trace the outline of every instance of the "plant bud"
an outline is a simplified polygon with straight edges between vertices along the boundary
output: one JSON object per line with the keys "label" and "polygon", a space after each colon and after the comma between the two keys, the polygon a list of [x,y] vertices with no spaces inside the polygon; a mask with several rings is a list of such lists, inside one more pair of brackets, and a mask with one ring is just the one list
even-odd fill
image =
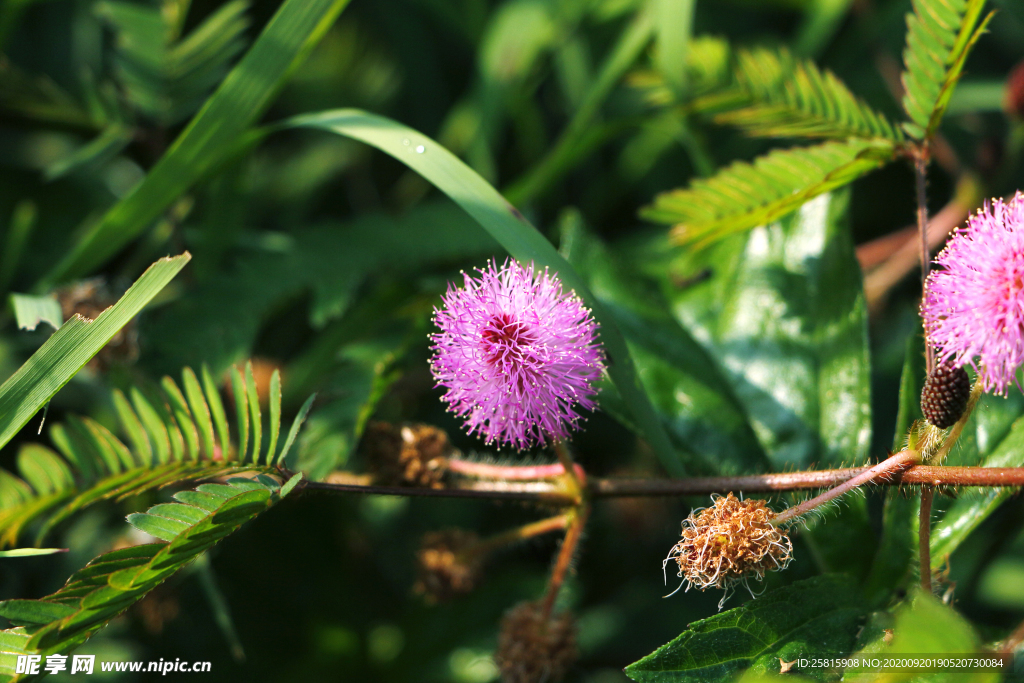
{"label": "plant bud", "polygon": [[567,611],[545,617],[542,601],[520,603],[507,612],[502,620],[495,659],[500,669],[503,683],[553,683],[561,680],[578,657],[576,638],[577,628],[573,616]]}
{"label": "plant bud", "polygon": [[403,425],[399,427],[383,422],[375,422],[368,425],[363,441],[363,449],[376,482],[383,485],[412,486],[430,488],[444,488],[443,479],[447,469],[447,457],[453,450],[444,431],[431,426],[420,424]]}
{"label": "plant bud", "polygon": [[971,384],[967,372],[961,367],[957,367],[945,362],[936,366],[926,380],[923,387],[921,397],[921,407],[924,417],[935,427],[944,429],[956,423],[965,411],[971,391]]}
{"label": "plant bud", "polygon": [[417,554],[418,573],[419,577],[414,587],[416,592],[424,595],[429,602],[443,602],[472,591],[480,581],[483,565],[483,555],[466,551],[478,543],[478,537],[473,533],[458,528],[425,534],[421,548]]}
{"label": "plant bud", "polygon": [[711,587],[725,589],[727,598],[736,583],[745,583],[749,576],[762,580],[766,572],[784,569],[792,558],[792,543],[786,531],[772,525],[771,520],[777,515],[761,500],[740,500],[730,493],[726,496],[713,497],[713,506],[695,510],[683,521],[682,538],[671,550],[663,565],[675,559],[679,569],[677,576],[682,578],[687,590],[694,586],[703,590]]}

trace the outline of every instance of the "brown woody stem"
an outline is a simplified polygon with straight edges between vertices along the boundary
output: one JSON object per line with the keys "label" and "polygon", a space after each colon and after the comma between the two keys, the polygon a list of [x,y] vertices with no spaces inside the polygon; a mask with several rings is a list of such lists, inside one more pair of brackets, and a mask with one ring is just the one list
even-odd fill
{"label": "brown woody stem", "polygon": [[796,518],[860,486],[879,480],[889,479],[895,474],[919,462],[920,454],[915,451],[907,450],[896,454],[840,484],[811,499],[785,510],[772,520],[773,524],[780,525]]}
{"label": "brown woody stem", "polygon": [[[871,468],[859,467],[826,470],[724,477],[704,477],[680,479],[614,478],[587,478],[587,493],[594,498],[665,496],[692,496],[726,492],[767,493],[827,488],[841,484],[868,472]],[[578,497],[570,494],[555,481],[470,481],[459,482],[452,487],[440,489],[317,482],[306,481],[302,485],[305,489],[357,494],[529,501],[568,506],[576,504]],[[892,473],[889,479],[869,481],[873,486],[923,486],[1024,487],[1024,467],[967,467],[914,465],[901,472]]]}

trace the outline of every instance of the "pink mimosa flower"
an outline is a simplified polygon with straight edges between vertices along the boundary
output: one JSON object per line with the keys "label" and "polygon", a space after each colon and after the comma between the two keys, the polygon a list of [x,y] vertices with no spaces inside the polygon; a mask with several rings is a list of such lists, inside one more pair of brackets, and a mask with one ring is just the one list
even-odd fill
{"label": "pink mimosa flower", "polygon": [[468,433],[481,435],[488,443],[509,444],[519,449],[564,439],[580,420],[578,408],[593,410],[595,391],[591,385],[604,371],[604,355],[596,339],[598,326],[590,312],[573,292],[566,293],[555,275],[509,260],[499,269],[493,260],[474,278],[465,273],[463,288],[449,287],[442,310],[435,310],[434,322],[441,331],[431,335],[432,349],[431,369],[438,385],[448,389],[442,398],[453,412],[463,417]]}
{"label": "pink mimosa flower", "polygon": [[1009,384],[1016,381],[1016,372],[1024,362],[1024,196],[1019,191],[1008,203],[996,198],[970,218],[966,227],[958,229],[935,261],[937,267],[928,277],[921,309],[929,342],[937,349],[937,362],[951,361],[956,365],[971,364],[977,371],[984,390],[1005,395]]}

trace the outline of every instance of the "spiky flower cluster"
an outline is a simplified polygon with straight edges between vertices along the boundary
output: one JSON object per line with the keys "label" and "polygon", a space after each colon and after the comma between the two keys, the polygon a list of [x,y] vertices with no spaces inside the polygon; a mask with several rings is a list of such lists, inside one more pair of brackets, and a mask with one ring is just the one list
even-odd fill
{"label": "spiky flower cluster", "polygon": [[683,521],[682,538],[671,550],[663,565],[673,560],[678,564],[679,572],[687,591],[693,586],[700,589],[719,588],[727,590],[723,603],[736,583],[744,583],[751,575],[761,581],[766,572],[784,569],[791,559],[793,547],[786,531],[770,524],[776,513],[765,505],[763,500],[739,500],[731,493],[724,497],[720,496],[713,497],[713,506],[695,510]]}
{"label": "spiky flower cluster", "polygon": [[958,229],[935,261],[936,268],[928,277],[921,309],[929,342],[936,348],[938,363],[949,361],[956,366],[970,363],[978,373],[984,391],[1006,394],[1008,385],[1015,380],[1017,370],[1024,362],[1024,195],[1018,192],[1008,203],[996,198],[969,219],[966,227]]}
{"label": "spiky flower cluster", "polygon": [[483,568],[484,554],[473,552],[473,547],[479,543],[479,539],[474,533],[459,529],[451,529],[430,533],[425,535],[417,557],[418,579],[414,587],[415,591],[424,595],[429,602],[443,602],[472,591],[480,581]]}
{"label": "spiky flower cluster", "polygon": [[566,438],[580,419],[577,408],[594,409],[592,384],[604,370],[604,356],[596,339],[598,326],[589,311],[572,291],[566,293],[555,275],[509,260],[499,269],[493,260],[474,278],[464,273],[463,288],[449,287],[443,309],[435,311],[434,321],[441,332],[432,335],[431,369],[439,385],[448,389],[443,397],[453,411],[464,418],[468,432],[479,434],[489,443],[509,444],[519,449]]}
{"label": "spiky flower cluster", "polygon": [[520,603],[507,612],[502,619],[495,659],[501,672],[503,683],[553,683],[561,680],[578,657],[576,623],[569,611],[547,616],[541,601]]}

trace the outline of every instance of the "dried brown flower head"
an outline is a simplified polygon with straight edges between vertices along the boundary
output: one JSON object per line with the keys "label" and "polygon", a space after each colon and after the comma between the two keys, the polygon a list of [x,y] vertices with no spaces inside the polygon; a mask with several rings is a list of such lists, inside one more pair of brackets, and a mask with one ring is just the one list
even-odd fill
{"label": "dried brown flower head", "polygon": [[443,602],[472,591],[479,582],[482,574],[484,555],[471,550],[479,541],[476,534],[458,528],[425,534],[421,548],[417,554],[418,579],[414,587],[415,592],[425,595],[429,602]]}
{"label": "dried brown flower head", "polygon": [[368,465],[377,482],[384,485],[401,485],[443,489],[443,478],[447,469],[447,457],[453,451],[445,432],[429,425],[417,424],[397,426],[383,422],[373,422],[368,425],[363,442],[363,448],[368,460]]}
{"label": "dried brown flower head", "polygon": [[682,538],[671,550],[662,567],[674,559],[680,568],[677,576],[682,578],[687,590],[694,586],[702,590],[713,587],[727,590],[721,606],[737,583],[745,583],[751,575],[761,581],[766,572],[784,569],[792,558],[792,543],[785,530],[773,526],[770,521],[777,515],[761,500],[740,500],[730,493],[726,496],[713,497],[713,506],[695,510],[683,521]]}
{"label": "dried brown flower head", "polygon": [[502,620],[495,659],[499,667],[503,683],[551,683],[561,680],[578,657],[576,638],[577,630],[574,618],[568,611],[545,616],[542,601],[520,603],[507,612]]}

